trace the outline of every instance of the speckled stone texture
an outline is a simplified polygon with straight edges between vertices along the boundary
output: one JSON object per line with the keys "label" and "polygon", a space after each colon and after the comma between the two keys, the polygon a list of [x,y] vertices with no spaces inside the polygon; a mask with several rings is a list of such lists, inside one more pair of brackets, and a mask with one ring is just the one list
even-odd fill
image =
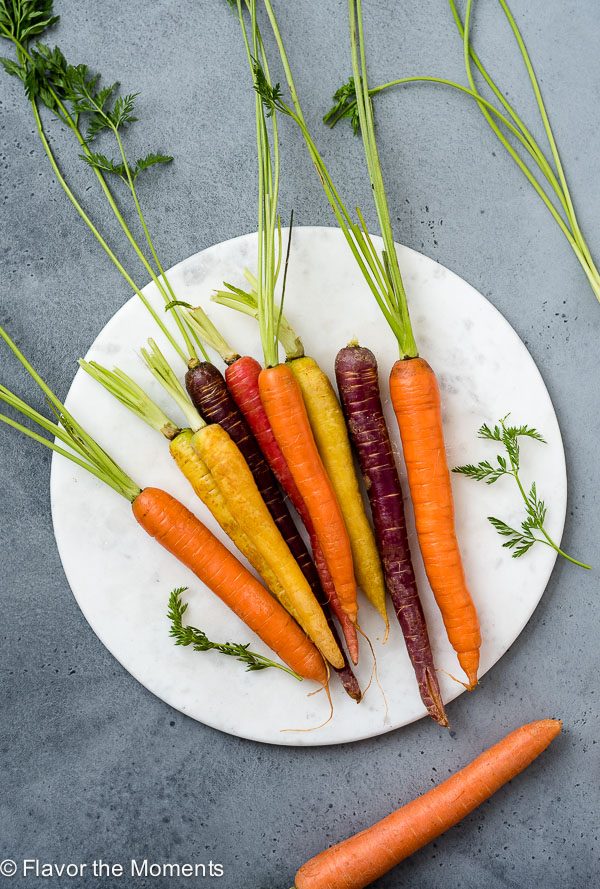
{"label": "speckled stone texture", "polygon": [[[548,889],[588,889],[598,877],[598,577],[559,561],[542,602],[519,640],[474,693],[450,705],[451,734],[424,721],[388,736],[336,750],[273,749],[219,734],[170,710],[123,671],[89,630],[69,592],[54,544],[48,500],[48,456],[11,433],[0,429],[2,486],[0,667],[2,703],[0,726],[0,857],[69,861],[220,861],[226,876],[212,880],[153,878],[4,879],[3,886],[183,886],[215,883],[224,888],[288,889],[297,866],[325,845],[369,824],[458,767],[521,722],[546,714],[563,717],[566,731],[539,762],[470,818],[379,883],[380,889],[458,887],[470,889],[544,885]],[[571,486],[565,548],[598,562],[597,408],[599,307],[563,237],[467,100],[438,87],[414,86],[379,102],[379,132],[397,238],[448,265],[489,297],[527,342],[555,402],[565,440]],[[149,176],[141,192],[166,267],[198,249],[255,228],[255,176],[253,102],[235,20],[224,3],[62,2],[57,4],[64,18],[54,37],[73,60],[87,62],[141,95],[139,123],[130,138],[141,151],[161,147],[177,157],[172,169]],[[0,80],[1,318],[60,395],[68,391],[76,359],[130,293],[87,234],[50,174],[17,81]],[[599,75],[597,4],[534,0],[515,9],[534,57],[590,247],[600,256],[595,224],[600,199],[600,179],[594,169]],[[349,71],[345,2],[277,3],[305,108],[335,177],[374,224],[359,142],[342,130],[330,133],[317,125],[332,92]],[[444,2],[406,4],[384,0],[366,5],[373,82],[407,73],[434,72],[463,80],[460,45]],[[329,224],[332,216],[296,134],[284,143],[282,201],[302,224]],[[518,108],[532,108],[506,27],[495,4],[482,4],[476,18],[477,38],[491,69],[505,75]],[[40,401],[29,382],[3,351],[1,380]],[[74,177],[79,194],[92,197],[85,169]],[[58,125],[48,127],[57,150],[66,143]],[[109,223],[102,206],[94,215]]]}

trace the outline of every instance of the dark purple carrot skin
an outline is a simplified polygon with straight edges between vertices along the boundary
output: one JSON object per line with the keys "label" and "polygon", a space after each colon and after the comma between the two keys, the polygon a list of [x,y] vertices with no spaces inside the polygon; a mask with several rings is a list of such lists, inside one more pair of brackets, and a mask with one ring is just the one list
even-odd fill
{"label": "dark purple carrot skin", "polygon": [[189,396],[199,412],[206,421],[218,424],[225,429],[236,444],[246,460],[259,490],[276,524],[312,588],[315,581],[320,586],[315,566],[289,512],[274,475],[267,463],[251,430],[228,390],[223,376],[215,366],[207,362],[202,362],[190,368],[186,374],[186,385]]}
{"label": "dark purple carrot skin", "polygon": [[[243,415],[230,394],[223,376],[215,366],[208,362],[199,362],[188,369],[185,380],[188,393],[195,407],[206,421],[221,425],[237,445],[246,460],[267,507],[317,599],[321,605],[327,604],[327,598],[322,588],[316,567],[294,523],[273,473],[265,459],[260,448]],[[327,609],[326,616],[335,638],[344,656],[345,666],[337,672],[347,693],[355,700],[360,701],[362,695],[357,681],[347,661],[345,652]]]}
{"label": "dark purple carrot skin", "polygon": [[406,642],[408,652],[416,675],[421,697],[431,717],[442,725],[447,726],[448,722],[441,697],[423,610],[419,597],[409,547],[401,487],[390,439],[382,408],[376,358],[369,349],[354,344],[340,350],[336,358],[335,371],[341,402],[365,482],[371,507],[376,537],[389,593]]}

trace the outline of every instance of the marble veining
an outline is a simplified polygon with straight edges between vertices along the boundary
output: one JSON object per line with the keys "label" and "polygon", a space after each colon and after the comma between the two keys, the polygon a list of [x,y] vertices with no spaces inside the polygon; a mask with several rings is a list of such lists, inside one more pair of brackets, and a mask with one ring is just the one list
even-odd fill
{"label": "marble veining", "polygon": [[[281,731],[318,725],[328,713],[324,695],[307,696],[313,689],[273,670],[248,675],[234,660],[174,647],[165,614],[169,590],[178,585],[189,585],[189,620],[215,639],[249,642],[263,652],[262,643],[195,577],[145,535],[136,524],[125,501],[78,468],[54,456],[51,486],[53,522],[60,554],[71,588],[88,622],[113,655],[149,690],[185,714],[228,733],[273,744],[312,745],[343,743],[380,734],[425,716],[401,634],[390,607],[391,634],[383,646],[381,621],[361,596],[361,625],[374,644],[389,712],[375,683],[359,707],[332,682],[335,716],[326,727],[311,733]],[[515,421],[529,422],[543,431],[548,445],[523,444],[523,478],[537,481],[549,501],[548,530],[560,540],[566,512],[566,479],[564,454],[557,420],[546,387],[527,349],[509,324],[482,295],[453,273],[415,251],[399,246],[417,342],[437,373],[443,393],[445,434],[450,465],[495,455],[494,445],[475,439],[478,426],[512,412]],[[509,522],[520,522],[523,505],[509,479],[490,487],[454,475],[457,527],[470,586],[481,618],[483,637],[481,675],[491,668],[517,638],[543,594],[555,560],[554,551],[540,545],[520,560],[511,559],[485,517],[494,513]],[[396,344],[348,251],[340,231],[330,228],[295,228],[285,310],[305,340],[306,350],[332,375],[335,351],[355,337],[377,354],[383,387],[396,356]],[[165,442],[79,370],[69,393],[67,405],[141,485],[163,486],[194,511],[223,539],[220,530],[170,460]],[[169,274],[180,299],[205,305],[237,351],[261,358],[255,322],[209,302],[210,293],[225,280],[241,284],[243,266],[254,262],[257,235],[251,234],[209,248],[176,265]],[[142,365],[136,352],[150,334],[156,337],[181,373],[185,368],[163,343],[141,303],[134,296],[104,327],[86,357],[120,367],[135,377],[177,422],[184,422]],[[410,504],[406,501],[414,560],[445,701],[453,700],[463,689],[446,674],[461,675],[424,574],[413,528]],[[397,433],[388,398],[385,406],[403,480],[404,472]],[[363,644],[359,678],[365,687],[371,672],[370,654]],[[157,290],[150,284],[144,291],[158,306]]]}

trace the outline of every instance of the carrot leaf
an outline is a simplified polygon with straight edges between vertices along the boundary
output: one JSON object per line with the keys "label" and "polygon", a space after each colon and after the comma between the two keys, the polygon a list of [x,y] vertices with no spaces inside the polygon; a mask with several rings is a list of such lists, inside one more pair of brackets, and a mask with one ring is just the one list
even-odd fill
{"label": "carrot leaf", "polygon": [[167,439],[172,440],[181,430],[169,418],[165,413],[135,381],[123,371],[118,368],[110,370],[95,361],[88,362],[80,358],[79,366],[128,409],[152,428],[164,435]]}
{"label": "carrot leaf", "polygon": [[0,33],[6,38],[24,44],[39,35],[59,21],[59,16],[53,14],[53,0],[0,0]]}
{"label": "carrot leaf", "polygon": [[[600,300],[600,275],[579,224],[560,155],[536,73],[522,34],[506,0],[499,0],[499,4],[514,38],[533,93],[548,146],[543,148],[490,73],[473,47],[471,37],[471,23],[474,0],[467,0],[463,21],[454,0],[449,0],[450,9],[462,43],[464,62],[468,86],[441,77],[429,76],[408,76],[392,80],[369,89],[369,98],[397,86],[427,82],[448,87],[467,95],[475,101],[484,119],[509,156],[520,170],[546,207],[561,230],[580,264],[596,297]],[[360,133],[362,126],[359,113],[360,91],[356,89],[358,82],[353,76],[334,93],[332,109],[324,116],[324,122],[331,127],[345,119],[349,119],[355,133]],[[488,100],[476,82],[476,72],[492,94]]]}
{"label": "carrot leaf", "polygon": [[206,424],[190,400],[183,386],[155,341],[150,337],[147,342],[147,348],[141,348],[140,353],[142,359],[152,374],[171,398],[178,406],[185,417],[189,427],[195,432]]}
{"label": "carrot leaf", "polygon": [[497,517],[488,516],[489,521],[501,537],[507,538],[502,546],[512,551],[513,558],[519,558],[529,551],[535,543],[542,543],[549,546],[569,561],[588,570],[590,566],[571,557],[554,542],[545,529],[547,510],[546,504],[538,495],[536,483],[533,482],[528,490],[524,487],[520,473],[520,453],[519,438],[527,438],[542,443],[546,443],[540,432],[533,427],[526,425],[507,425],[508,414],[493,426],[484,423],[478,431],[478,438],[504,445],[506,456],[497,455],[495,464],[489,460],[483,460],[476,464],[467,464],[453,468],[453,472],[490,485],[495,483],[502,477],[509,476],[513,478],[524,501],[526,515],[519,529],[515,529]]}
{"label": "carrot leaf", "polygon": [[[136,283],[71,187],[56,158],[55,153],[46,136],[40,106],[44,106],[64,125],[82,151],[80,156],[94,173],[98,184],[129,244],[166,303],[176,301],[176,294],[160,260],[141,206],[136,183],[140,174],[152,166],[169,164],[173,158],[161,152],[152,152],[132,162],[128,159],[123,139],[123,130],[137,119],[135,112],[136,92],[118,96],[119,83],[100,86],[100,75],[91,71],[86,64],[70,64],[58,47],[51,48],[40,42],[30,47],[30,38],[38,36],[58,19],[52,15],[52,3],[45,0],[0,0],[0,36],[14,45],[16,60],[6,59],[3,64],[5,71],[21,80],[34,117],[39,138],[57,179],[74,208],[123,277],[142,301],[165,336],[184,361],[198,357],[198,350],[205,356],[203,348],[190,332],[176,309],[172,312],[182,340],[181,345]],[[116,177],[124,182],[134,206],[144,235],[145,246],[140,244],[122,212],[107,180]],[[113,137],[119,153],[116,160],[90,149],[89,142],[106,129]]]}
{"label": "carrot leaf", "polygon": [[[53,441],[6,415],[0,415],[0,421],[16,429],[26,436],[63,456],[86,470],[111,487],[117,492],[132,502],[140,492],[140,488],[76,420],[28,361],[7,332],[0,325],[0,336],[33,380],[43,392],[50,409],[58,422],[54,422],[37,411],[26,402],[0,384],[0,399],[41,429],[53,436]],[[56,439],[67,445],[69,450],[58,445]]]}
{"label": "carrot leaf", "polygon": [[217,651],[222,654],[234,657],[240,662],[245,664],[247,672],[259,671],[270,667],[282,670],[300,681],[302,678],[288,667],[256,652],[250,650],[249,643],[245,644],[225,642],[221,643],[210,641],[205,632],[193,626],[184,624],[183,620],[189,604],[183,602],[181,596],[187,591],[188,587],[179,587],[170,592],[167,616],[171,624],[169,634],[175,641],[176,645],[187,647],[192,645],[193,650],[198,652]]}

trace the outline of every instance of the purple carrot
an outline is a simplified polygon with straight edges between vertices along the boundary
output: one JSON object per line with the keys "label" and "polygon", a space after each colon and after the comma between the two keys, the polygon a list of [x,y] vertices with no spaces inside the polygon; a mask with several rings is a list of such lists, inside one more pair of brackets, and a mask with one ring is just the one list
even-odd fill
{"label": "purple carrot", "polygon": [[[317,570],[305,544],[293,521],[275,477],[244,417],[230,394],[223,376],[215,366],[208,362],[199,362],[190,366],[186,374],[186,387],[193,404],[205,420],[218,424],[224,428],[236,444],[246,460],[259,490],[277,526],[320,604],[325,606],[327,598],[322,588]],[[325,614],[337,643],[344,656],[345,666],[337,671],[348,694],[358,702],[362,697],[360,688],[348,662],[327,608]]]}
{"label": "purple carrot", "polygon": [[408,652],[416,675],[421,697],[431,717],[445,727],[448,723],[439,688],[424,614],[419,597],[409,548],[401,487],[390,439],[381,404],[376,357],[369,349],[351,344],[338,353],[335,364],[336,377],[342,405],[352,440],[356,450],[369,497],[377,542],[382,561],[387,587],[406,642]]}

